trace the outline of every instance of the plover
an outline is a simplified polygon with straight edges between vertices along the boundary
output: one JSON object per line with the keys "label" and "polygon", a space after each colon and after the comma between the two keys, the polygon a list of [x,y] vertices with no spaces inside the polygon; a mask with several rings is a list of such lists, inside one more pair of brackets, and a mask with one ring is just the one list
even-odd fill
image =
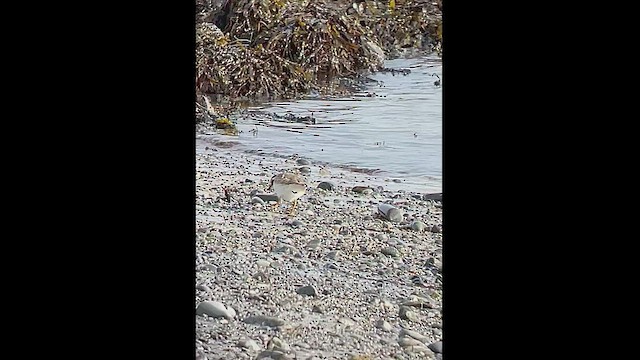
{"label": "plover", "polygon": [[282,200],[293,203],[289,211],[289,215],[292,215],[297,205],[297,200],[305,194],[306,190],[306,184],[303,177],[295,173],[287,171],[273,176],[271,179],[268,190],[274,189],[273,190],[281,201]]}

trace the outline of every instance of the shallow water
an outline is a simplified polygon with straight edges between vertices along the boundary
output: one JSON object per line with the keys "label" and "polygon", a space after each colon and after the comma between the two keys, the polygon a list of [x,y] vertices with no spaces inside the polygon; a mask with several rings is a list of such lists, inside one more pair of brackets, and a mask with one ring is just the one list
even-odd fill
{"label": "shallow water", "polygon": [[[369,77],[380,83],[372,83],[364,92],[350,98],[337,100],[309,99],[296,101],[271,103],[258,107],[248,108],[249,112],[269,111],[282,115],[290,113],[300,116],[313,115],[317,124],[290,123],[278,119],[260,120],[250,117],[237,119],[237,127],[241,132],[237,140],[237,148],[250,151],[261,150],[261,154],[286,156],[297,154],[314,162],[372,174],[382,177],[400,179],[407,188],[423,192],[442,192],[442,88],[433,84],[442,74],[442,62],[439,57],[414,59],[398,59],[384,62],[386,68],[411,69],[408,75],[385,73],[378,73]],[[375,93],[376,96],[366,97],[366,93]]]}

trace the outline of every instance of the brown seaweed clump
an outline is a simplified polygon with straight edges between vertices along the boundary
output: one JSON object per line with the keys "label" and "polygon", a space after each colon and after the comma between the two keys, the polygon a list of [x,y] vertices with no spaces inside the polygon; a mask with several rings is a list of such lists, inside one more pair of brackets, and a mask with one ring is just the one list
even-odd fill
{"label": "brown seaweed clump", "polygon": [[322,94],[344,94],[345,89],[339,84],[359,79],[364,74],[382,69],[384,59],[400,56],[409,49],[426,52],[441,51],[442,37],[442,25],[441,0],[397,0],[393,1],[345,0],[196,0],[196,90],[198,94],[223,96],[236,101],[296,98],[307,94],[313,89]]}

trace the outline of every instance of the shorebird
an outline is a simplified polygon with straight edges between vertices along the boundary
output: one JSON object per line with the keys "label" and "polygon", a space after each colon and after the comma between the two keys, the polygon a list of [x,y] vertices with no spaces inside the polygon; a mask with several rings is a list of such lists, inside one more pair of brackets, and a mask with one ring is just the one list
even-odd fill
{"label": "shorebird", "polygon": [[305,194],[306,190],[306,184],[303,177],[301,175],[291,172],[285,171],[272,177],[269,186],[268,190],[273,189],[280,200],[284,200],[293,203],[289,211],[289,215],[292,215],[297,205],[297,200]]}

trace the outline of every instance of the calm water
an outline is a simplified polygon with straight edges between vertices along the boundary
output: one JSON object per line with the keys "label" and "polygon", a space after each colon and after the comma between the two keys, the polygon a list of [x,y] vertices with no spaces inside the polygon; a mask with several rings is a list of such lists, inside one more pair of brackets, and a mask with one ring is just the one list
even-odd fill
{"label": "calm water", "polygon": [[[384,62],[387,68],[412,70],[408,75],[385,73],[374,74],[371,78],[380,82],[371,84],[364,93],[347,99],[333,100],[310,99],[292,102],[271,103],[258,108],[249,108],[249,111],[268,111],[283,115],[291,113],[301,116],[313,115],[316,120],[316,125],[284,122],[276,120],[257,120],[237,119],[238,129],[242,131],[238,140],[244,150],[262,150],[264,154],[292,155],[297,154],[305,158],[338,166],[363,170],[387,178],[400,178],[408,188],[423,192],[442,192],[442,88],[434,85],[435,80],[442,76],[442,60],[435,57],[418,59],[399,59]],[[367,93],[376,93],[375,97],[361,96]]]}

